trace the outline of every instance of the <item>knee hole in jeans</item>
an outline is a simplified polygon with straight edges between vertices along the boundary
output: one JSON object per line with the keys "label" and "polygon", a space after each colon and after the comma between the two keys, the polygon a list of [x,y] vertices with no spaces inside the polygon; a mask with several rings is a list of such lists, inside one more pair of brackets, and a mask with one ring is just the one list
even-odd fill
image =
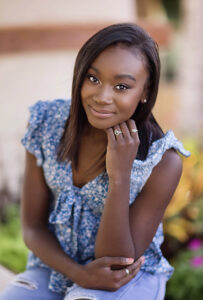
{"label": "knee hole in jeans", "polygon": [[39,287],[36,286],[38,285],[26,279],[21,278],[17,278],[15,279],[10,283],[12,284],[16,286],[17,286],[31,290],[35,290]]}
{"label": "knee hole in jeans", "polygon": [[86,298],[83,297],[82,299],[79,295],[77,298],[77,296],[71,299],[74,300],[96,300],[97,298],[90,297]]}
{"label": "knee hole in jeans", "polygon": [[94,300],[96,298],[74,298],[74,300]]}

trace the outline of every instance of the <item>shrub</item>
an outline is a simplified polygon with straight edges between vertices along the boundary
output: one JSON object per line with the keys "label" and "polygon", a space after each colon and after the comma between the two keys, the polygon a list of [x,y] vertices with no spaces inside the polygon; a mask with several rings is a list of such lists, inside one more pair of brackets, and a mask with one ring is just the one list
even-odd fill
{"label": "shrub", "polygon": [[188,245],[188,247],[180,252],[174,259],[172,263],[175,268],[175,272],[171,279],[169,280],[167,288],[167,299],[181,300],[185,299],[190,300],[201,300],[203,293],[203,280],[202,282],[203,274],[203,247],[201,239],[192,239]]}
{"label": "shrub", "polygon": [[5,209],[6,222],[0,223],[0,239],[1,243],[0,250],[0,263],[9,269],[17,273],[23,271],[25,268],[27,257],[28,251],[22,239],[20,223],[19,212],[19,204],[8,204]]}
{"label": "shrub", "polygon": [[164,219],[164,229],[165,233],[169,238],[171,237],[179,242],[183,244],[189,241],[192,236],[199,235],[203,235],[203,218],[200,217],[203,215],[203,150],[202,146],[198,144],[195,140],[189,140],[185,143],[185,147],[190,150],[192,154],[190,158],[183,158],[183,172],[180,183],[175,193],[173,198],[166,211]]}

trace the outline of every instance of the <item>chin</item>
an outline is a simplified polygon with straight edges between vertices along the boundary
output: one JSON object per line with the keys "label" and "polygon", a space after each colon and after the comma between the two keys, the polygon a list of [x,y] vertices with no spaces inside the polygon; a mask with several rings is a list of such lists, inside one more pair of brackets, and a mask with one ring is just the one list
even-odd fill
{"label": "chin", "polygon": [[113,126],[109,125],[111,126],[106,125],[106,127],[104,124],[100,124],[92,122],[91,123],[89,122],[90,125],[96,129],[103,130],[107,129]]}
{"label": "chin", "polygon": [[88,123],[93,127],[97,129],[99,129],[104,130],[113,126],[114,126],[115,122],[113,122],[113,121],[109,119],[110,120],[104,119],[97,119],[90,117],[86,118],[88,119]]}

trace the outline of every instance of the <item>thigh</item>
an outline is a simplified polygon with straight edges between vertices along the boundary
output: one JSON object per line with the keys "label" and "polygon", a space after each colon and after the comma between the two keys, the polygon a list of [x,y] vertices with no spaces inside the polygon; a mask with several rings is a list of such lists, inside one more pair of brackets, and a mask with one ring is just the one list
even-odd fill
{"label": "thigh", "polygon": [[125,300],[133,300],[137,299],[148,300],[163,300],[165,295],[166,277],[161,275],[154,275],[141,271],[128,283],[115,292],[112,292],[100,290],[85,289],[75,285],[71,288],[69,290],[64,300],[88,299],[95,300],[118,300],[116,299]]}
{"label": "thigh", "polygon": [[48,289],[48,285],[50,274],[50,270],[43,268],[33,268],[26,271],[17,275],[11,282],[8,286],[0,295],[0,300],[37,300],[43,299],[44,300],[62,300],[64,296],[60,294],[52,292]]}
{"label": "thigh", "polygon": [[136,299],[149,300],[164,300],[165,294],[166,284],[167,280],[166,276],[162,275],[155,275],[145,272],[143,272],[143,274],[140,279],[134,284],[132,284],[128,291],[124,292],[121,298],[117,298],[120,299],[127,299],[132,300]]}

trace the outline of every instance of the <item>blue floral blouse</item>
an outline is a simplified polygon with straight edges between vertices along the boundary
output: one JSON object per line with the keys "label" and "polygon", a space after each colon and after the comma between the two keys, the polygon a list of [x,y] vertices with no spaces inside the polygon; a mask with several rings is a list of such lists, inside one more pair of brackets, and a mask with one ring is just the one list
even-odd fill
{"label": "blue floral blouse", "polygon": [[[106,172],[104,172],[80,188],[73,186],[71,162],[57,162],[56,150],[63,132],[65,123],[69,114],[70,105],[70,101],[62,100],[55,100],[53,101],[39,101],[30,108],[30,116],[29,125],[22,141],[25,148],[37,158],[37,165],[43,168],[45,179],[52,193],[50,201],[51,205],[49,219],[49,228],[57,238],[61,246],[66,253],[77,262],[81,264],[85,264],[94,259],[94,250],[95,240],[100,221],[108,188],[108,177]],[[147,157],[144,161],[136,159],[133,164],[131,174],[130,197],[129,206],[133,203],[149,177],[154,167],[158,164],[166,150],[173,148],[177,150],[184,156],[188,156],[191,154],[184,149],[182,143],[176,139],[172,131],[168,131],[162,138],[153,142],[149,149]],[[142,268],[144,271],[152,273],[164,273],[169,277],[173,274],[173,269],[168,262],[163,256],[160,247],[163,242],[163,231],[161,222],[152,241],[145,253],[145,262]],[[67,287],[71,286],[72,282],[62,274],[52,269],[49,284],[50,290],[60,293],[66,292]],[[30,251],[27,268],[38,266],[50,268]]]}

